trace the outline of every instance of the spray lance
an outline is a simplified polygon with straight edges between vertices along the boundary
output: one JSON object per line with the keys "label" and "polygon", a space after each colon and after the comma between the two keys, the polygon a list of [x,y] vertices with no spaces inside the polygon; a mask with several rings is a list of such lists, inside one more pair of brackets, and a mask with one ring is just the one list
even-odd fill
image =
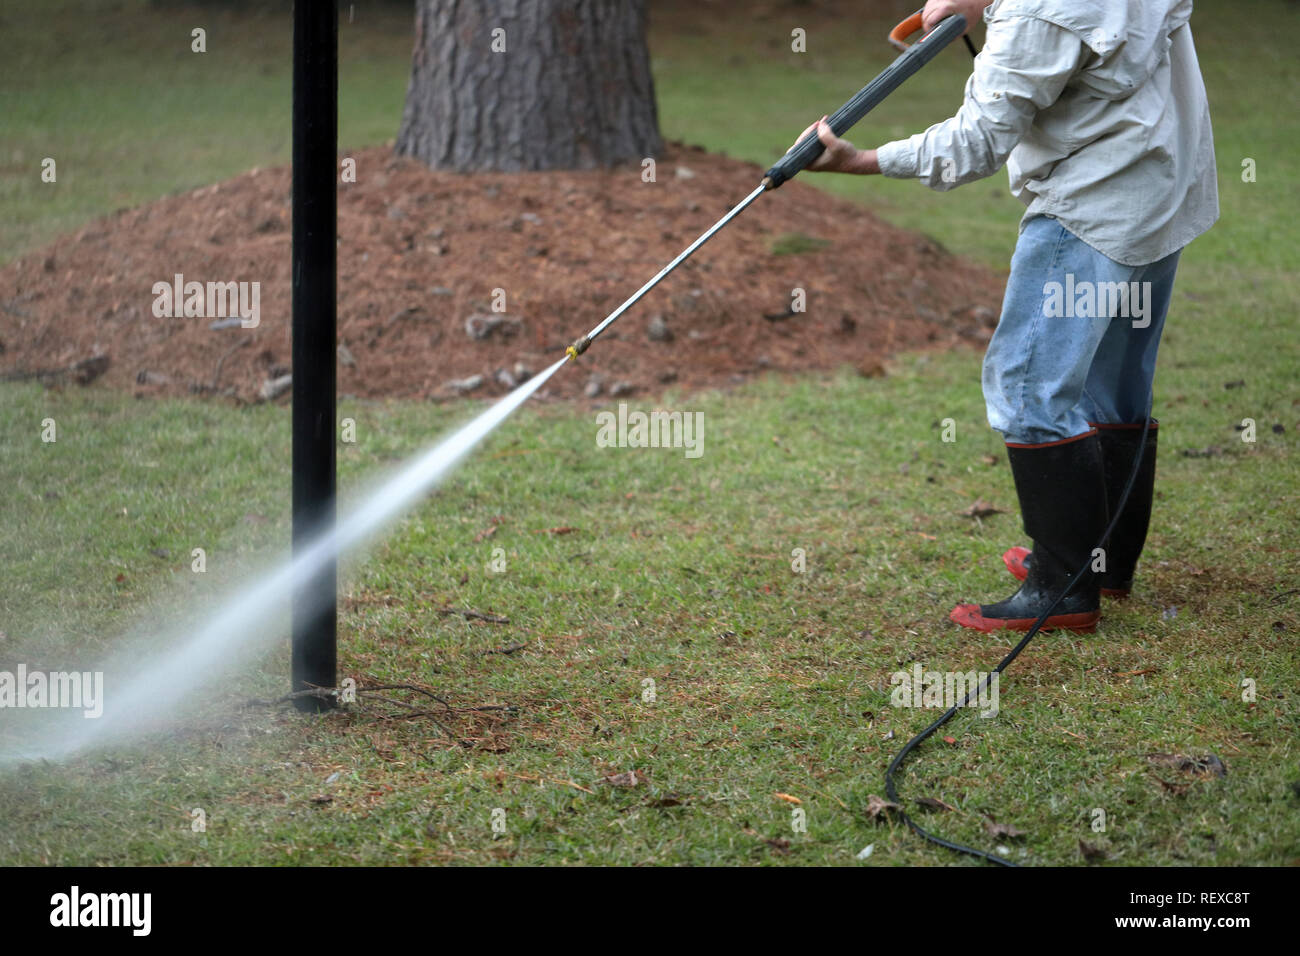
{"label": "spray lance", "polygon": [[[966,19],[959,14],[946,18],[914,44],[907,44],[905,39],[922,29],[921,13],[917,12],[894,28],[889,37],[891,44],[903,51],[889,66],[828,118],[828,125],[837,136],[843,135],[890,94],[966,30]],[[586,351],[599,335],[698,249],[766,191],[775,190],[815,160],[825,150],[814,129],[767,171],[759,185],[746,197],[589,332],[566,349],[567,358],[573,360]]]}

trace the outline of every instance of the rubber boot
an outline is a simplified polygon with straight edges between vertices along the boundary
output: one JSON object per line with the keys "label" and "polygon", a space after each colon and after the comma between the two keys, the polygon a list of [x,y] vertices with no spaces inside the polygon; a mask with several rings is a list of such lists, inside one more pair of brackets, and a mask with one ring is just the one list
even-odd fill
{"label": "rubber boot", "polygon": [[[1056,599],[1079,568],[1090,562],[1107,524],[1108,513],[1100,439],[1095,429],[1079,437],[1038,445],[1007,444],[1007,449],[1025,530],[1035,543],[1033,558],[1020,589],[1009,598],[991,605],[961,604],[952,611],[949,618],[959,625],[987,632],[1005,629],[1025,632]],[[1093,632],[1100,617],[1099,576],[1089,569],[1042,626],[1044,630],[1063,628],[1084,632]]]}
{"label": "rubber boot", "polygon": [[[1102,596],[1123,600],[1129,596],[1138,559],[1143,550],[1148,530],[1153,498],[1158,439],[1158,423],[1153,420],[1147,434],[1141,464],[1122,517],[1116,524],[1107,553],[1106,571],[1100,575]],[[1129,424],[1093,424],[1099,431],[1107,491],[1109,513],[1113,515],[1133,467],[1134,459],[1142,434],[1142,423]],[[1018,546],[1008,549],[1002,556],[1008,571],[1019,580],[1024,581],[1031,561],[1029,549]]]}

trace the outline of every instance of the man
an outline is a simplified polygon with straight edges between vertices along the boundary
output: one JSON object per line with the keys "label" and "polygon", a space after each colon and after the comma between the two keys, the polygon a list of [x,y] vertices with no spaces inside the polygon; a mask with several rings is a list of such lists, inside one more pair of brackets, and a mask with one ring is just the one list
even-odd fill
{"label": "man", "polygon": [[[1127,597],[1146,536],[1153,495],[1157,426],[1152,420],[1143,444],[1157,351],[1181,249],[1218,218],[1217,184],[1208,106],[1190,30],[1191,0],[928,0],[922,18],[927,31],[955,12],[972,22],[982,12],[988,33],[956,116],[908,139],[863,151],[834,135],[824,119],[813,125],[826,150],[808,169],[911,178],[942,191],[988,176],[1006,163],[1013,194],[1026,204],[999,322],[984,361],[982,381],[989,423],[1004,435],[1025,529],[1034,547],[1009,549],[1003,560],[1023,585],[1010,598],[989,605],[959,604],[949,617],[960,625],[984,631],[1027,630],[1087,562],[1089,571],[1044,625],[1091,632],[1100,618],[1100,597]],[[1142,445],[1142,462],[1130,498],[1104,551],[1094,555]]]}

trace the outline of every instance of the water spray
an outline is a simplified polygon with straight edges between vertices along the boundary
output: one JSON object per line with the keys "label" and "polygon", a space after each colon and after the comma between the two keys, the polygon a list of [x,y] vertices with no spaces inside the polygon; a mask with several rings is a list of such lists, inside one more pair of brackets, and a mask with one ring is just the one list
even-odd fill
{"label": "water spray", "polygon": [[[124,684],[111,686],[101,718],[86,722],[77,711],[67,723],[30,738],[18,749],[0,751],[0,766],[10,760],[61,758],[150,728],[155,719],[173,708],[227,666],[237,650],[266,640],[270,622],[289,594],[318,593],[305,588],[343,554],[362,545],[418,503],[422,497],[564,365],[561,358],[380,482],[337,524],[319,528],[296,544],[291,560],[255,578],[255,583],[226,598],[220,611],[175,638],[161,657],[142,666],[119,667],[131,676]],[[318,594],[316,603],[297,604],[293,610],[311,619],[333,597]]]}

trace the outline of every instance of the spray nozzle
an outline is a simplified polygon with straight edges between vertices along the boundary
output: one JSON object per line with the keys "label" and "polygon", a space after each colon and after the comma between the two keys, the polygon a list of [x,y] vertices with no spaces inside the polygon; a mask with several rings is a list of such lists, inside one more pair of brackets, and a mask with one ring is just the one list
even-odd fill
{"label": "spray nozzle", "polygon": [[576,361],[577,357],[587,350],[591,343],[589,336],[585,335],[566,348],[566,354],[569,359]]}

